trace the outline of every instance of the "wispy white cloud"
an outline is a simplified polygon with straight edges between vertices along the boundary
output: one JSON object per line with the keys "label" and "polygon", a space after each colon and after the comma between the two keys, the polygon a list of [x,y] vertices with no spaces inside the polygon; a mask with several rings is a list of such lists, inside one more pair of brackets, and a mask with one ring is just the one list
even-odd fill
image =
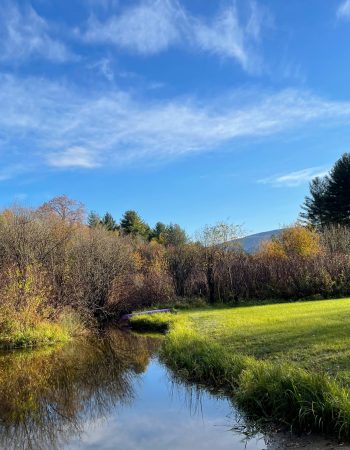
{"label": "wispy white cloud", "polygon": [[239,61],[243,68],[248,68],[249,64],[249,59],[245,45],[245,33],[239,22],[236,8],[233,6],[219,14],[212,23],[207,24],[201,21],[196,21],[193,35],[195,42],[202,50],[225,56],[232,57]]}
{"label": "wispy white cloud", "polygon": [[99,164],[94,153],[86,149],[79,147],[72,147],[60,151],[48,154],[47,161],[50,166],[62,168],[77,167],[88,169],[98,167]]}
{"label": "wispy white cloud", "polygon": [[50,33],[50,26],[29,4],[20,7],[14,2],[7,2],[5,1],[0,10],[0,61],[11,62],[21,61],[33,57],[42,58],[53,62],[60,63],[76,58],[66,46],[59,40],[52,37]]}
{"label": "wispy white cloud", "polygon": [[246,27],[246,33],[250,36],[257,41],[259,40],[262,32],[263,25],[267,25],[271,26],[272,18],[270,13],[266,9],[262,9],[255,1],[251,1],[249,5],[250,5],[251,13],[248,21]]}
{"label": "wispy white cloud", "polygon": [[297,187],[303,184],[307,183],[316,177],[321,177],[326,175],[329,172],[323,168],[317,167],[311,167],[313,168],[308,168],[297,171],[294,171],[286,174],[274,176],[259,180],[258,182],[264,184],[270,184],[276,187]]}
{"label": "wispy white cloud", "polygon": [[167,48],[171,45],[180,40],[180,32],[178,25],[182,15],[182,11],[178,3],[171,0],[147,0],[140,3],[125,10],[121,14],[112,16],[105,22],[101,22],[93,17],[89,20],[88,28],[84,36],[85,40],[91,42],[110,43],[122,48],[142,54],[152,54],[157,53]]}
{"label": "wispy white cloud", "polygon": [[[241,92],[214,99],[179,98],[154,101],[139,99],[129,93],[111,87],[108,91],[88,90],[72,85],[33,78],[19,78],[3,74],[0,78],[0,128],[6,139],[0,146],[0,151],[6,150],[8,157],[14,160],[30,160],[40,166],[44,164],[62,168],[69,167],[93,168],[99,165],[111,167],[117,165],[164,161],[194,152],[214,151],[224,144],[238,139],[272,135],[314,121],[325,122],[328,126],[333,123],[350,123],[350,103],[329,101],[304,92],[289,90],[275,93],[249,95],[243,102]],[[302,179],[315,174],[302,172],[290,176],[289,183],[296,183],[295,178]],[[282,178],[279,182],[288,181]]]}
{"label": "wispy white cloud", "polygon": [[95,62],[88,65],[89,70],[90,69],[95,69],[109,81],[112,82],[114,79],[114,72],[112,68],[112,64],[110,59],[105,57]]}
{"label": "wispy white cloud", "polygon": [[0,182],[3,181],[9,180],[25,173],[31,170],[32,166],[23,162],[14,162],[16,163],[11,163],[5,164],[1,167],[0,172]]}
{"label": "wispy white cloud", "polygon": [[254,2],[250,2],[250,15],[246,24],[242,23],[235,2],[224,9],[210,22],[205,23],[203,20],[192,19],[193,29],[192,34],[189,39],[193,45],[198,47],[205,51],[219,55],[217,56],[232,58],[236,59],[247,72],[256,72],[260,71],[262,63],[261,58],[256,50],[255,45],[260,39],[263,26],[270,23],[270,17],[266,10],[262,9]]}
{"label": "wispy white cloud", "polygon": [[337,11],[337,17],[343,19],[350,19],[350,0],[343,0],[339,5]]}
{"label": "wispy white cloud", "polygon": [[254,2],[250,3],[251,9],[249,19],[244,23],[240,20],[235,1],[220,11],[217,16],[209,20],[194,16],[184,9],[178,0],[140,0],[137,5],[124,9],[121,13],[110,16],[107,21],[102,22],[94,16],[90,18],[86,31],[81,33],[84,40],[90,42],[112,44],[120,48],[145,55],[150,55],[158,53],[175,46],[212,53],[222,57],[233,58],[239,62],[243,68],[249,71],[256,71],[260,63],[255,50],[255,44],[259,41],[262,27],[266,20],[267,14]]}

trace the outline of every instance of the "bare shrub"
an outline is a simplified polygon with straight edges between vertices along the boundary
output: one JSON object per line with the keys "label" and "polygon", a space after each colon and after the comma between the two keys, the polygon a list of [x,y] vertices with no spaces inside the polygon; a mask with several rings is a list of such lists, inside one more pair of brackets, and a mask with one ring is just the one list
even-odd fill
{"label": "bare shrub", "polygon": [[201,284],[203,290],[203,285],[205,285],[205,279],[200,276],[200,262],[201,256],[200,247],[195,244],[183,244],[185,245],[173,246],[168,247],[167,252],[167,261],[169,273],[170,273],[174,289],[176,295],[182,297],[189,295],[194,295],[196,291],[200,290],[199,284]]}
{"label": "bare shrub", "polygon": [[138,306],[148,306],[154,303],[160,304],[165,303],[174,296],[174,291],[171,277],[168,270],[166,255],[166,250],[164,246],[156,242],[146,243],[138,240],[134,253],[134,259],[137,270],[137,283],[135,287],[134,297]]}
{"label": "bare shrub", "polygon": [[69,271],[70,275],[69,283],[72,301],[76,307],[90,311],[98,320],[106,320],[108,316],[117,311],[126,309],[133,289],[135,267],[133,259],[133,249],[128,239],[119,237],[102,229],[86,229],[75,236],[72,245]]}
{"label": "bare shrub", "polygon": [[350,227],[343,226],[339,225],[332,225],[323,229],[320,235],[321,242],[324,249],[326,253],[331,255],[338,254],[345,254],[350,255]]}

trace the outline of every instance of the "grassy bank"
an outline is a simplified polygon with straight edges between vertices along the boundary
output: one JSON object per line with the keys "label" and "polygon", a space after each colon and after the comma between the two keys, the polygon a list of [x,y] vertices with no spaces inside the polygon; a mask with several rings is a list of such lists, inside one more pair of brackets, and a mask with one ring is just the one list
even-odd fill
{"label": "grassy bank", "polygon": [[176,318],[175,314],[167,313],[156,313],[154,314],[142,314],[131,317],[130,322],[134,330],[145,332],[143,331],[158,332],[164,332],[168,330],[171,325],[175,322]]}
{"label": "grassy bank", "polygon": [[68,342],[74,336],[85,333],[85,329],[76,315],[71,312],[64,312],[59,317],[54,320],[43,319],[32,321],[29,323],[21,320],[21,314],[15,319],[7,320],[6,326],[2,323],[0,334],[0,349],[23,348],[45,346]]}
{"label": "grassy bank", "polygon": [[[222,389],[238,403],[249,416],[285,423],[299,429],[331,432],[344,437],[350,438],[350,300],[335,300],[226,309],[206,309],[189,312],[181,312],[175,315],[158,315],[138,317],[137,321],[143,320],[143,329],[149,319],[149,328],[170,326],[162,350],[162,356],[171,368],[187,380],[199,382],[214,388]],[[133,318],[132,325],[137,328],[137,323]]]}

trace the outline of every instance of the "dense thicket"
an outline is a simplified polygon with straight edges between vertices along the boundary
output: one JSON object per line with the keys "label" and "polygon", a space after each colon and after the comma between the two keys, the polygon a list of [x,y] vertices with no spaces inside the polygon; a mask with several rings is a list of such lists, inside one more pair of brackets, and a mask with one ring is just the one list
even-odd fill
{"label": "dense thicket", "polygon": [[82,205],[65,197],[58,197],[36,209],[20,208],[16,207],[5,210],[0,214],[0,297],[1,304],[0,313],[11,318],[10,309],[22,314],[31,308],[33,317],[40,314],[59,315],[64,308],[70,307],[78,311],[84,317],[103,321],[137,307],[144,306],[152,302],[168,300],[173,294],[171,279],[167,273],[165,247],[155,241],[149,242],[129,234],[120,232],[116,227],[110,228],[104,224],[93,227],[85,225]]}
{"label": "dense thicket", "polygon": [[68,307],[78,312],[82,317],[103,322],[135,309],[156,305],[168,305],[179,301],[189,302],[200,297],[202,301],[232,303],[249,300],[292,299],[316,296],[329,297],[350,295],[350,229],[343,226],[330,226],[321,232],[299,225],[285,229],[278,237],[264,243],[256,254],[246,254],[234,241],[240,234],[239,227],[222,224],[204,228],[195,243],[190,241],[178,225],[165,225],[158,223],[153,230],[137,216],[139,233],[130,224],[136,216],[127,212],[120,225],[113,219],[95,221],[96,217],[90,215],[88,226],[84,221],[83,205],[64,197],[58,197],[36,209],[14,207],[3,211],[0,216],[0,331],[10,327],[9,318],[16,317],[16,311],[21,313],[18,317],[30,326],[38,317],[53,318]]}

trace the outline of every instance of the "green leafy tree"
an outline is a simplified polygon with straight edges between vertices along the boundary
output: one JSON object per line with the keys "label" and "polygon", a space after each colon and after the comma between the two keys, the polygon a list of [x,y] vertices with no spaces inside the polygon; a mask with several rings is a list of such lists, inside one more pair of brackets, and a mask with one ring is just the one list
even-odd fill
{"label": "green leafy tree", "polygon": [[171,225],[167,226],[164,232],[164,241],[165,245],[170,246],[179,246],[183,245],[187,243],[188,239],[187,235],[184,229],[183,229],[177,224],[169,224]]}
{"label": "green leafy tree", "polygon": [[345,153],[335,164],[329,174],[322,178],[316,177],[310,184],[310,196],[307,196],[302,207],[303,211],[300,216],[308,223],[319,228],[331,225],[337,225],[350,226],[350,153]]}
{"label": "green leafy tree", "polygon": [[125,234],[129,234],[133,236],[139,236],[146,239],[150,238],[151,232],[150,227],[143,221],[136,211],[128,210],[124,214],[120,224],[121,229]]}

